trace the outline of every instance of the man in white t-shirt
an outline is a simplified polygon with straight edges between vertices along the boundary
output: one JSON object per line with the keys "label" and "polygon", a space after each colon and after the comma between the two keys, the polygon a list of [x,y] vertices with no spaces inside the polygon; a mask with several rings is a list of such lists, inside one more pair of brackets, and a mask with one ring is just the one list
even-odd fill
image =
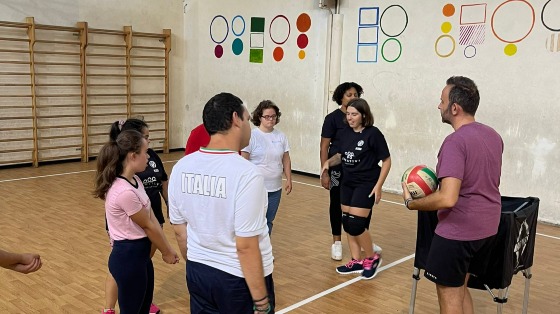
{"label": "man in white t-shirt", "polygon": [[169,213],[183,257],[188,260],[187,273],[187,284],[190,295],[190,310],[195,313],[212,310],[218,313],[248,313],[259,312],[274,313],[275,298],[272,275],[273,267],[272,249],[266,223],[267,196],[262,176],[255,166],[238,154],[239,150],[248,145],[250,137],[249,113],[239,98],[229,93],[221,93],[211,98],[203,109],[203,123],[211,138],[209,145],[181,159],[173,168],[169,183]]}

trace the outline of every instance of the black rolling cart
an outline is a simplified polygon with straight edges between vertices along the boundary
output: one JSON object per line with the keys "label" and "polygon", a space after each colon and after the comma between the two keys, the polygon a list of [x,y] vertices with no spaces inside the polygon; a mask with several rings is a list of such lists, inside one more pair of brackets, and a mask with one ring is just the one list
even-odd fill
{"label": "black rolling cart", "polygon": [[[468,288],[487,290],[497,304],[497,312],[502,314],[502,305],[507,302],[508,291],[514,274],[521,272],[525,278],[525,287],[523,303],[523,314],[527,313],[530,283],[534,252],[536,230],[538,214],[539,199],[534,197],[512,197],[502,196],[502,212],[498,231],[493,248],[488,255],[489,263],[485,274],[469,277]],[[414,313],[417,283],[420,278],[420,270],[424,269],[431,242],[437,222],[437,212],[419,212],[418,217],[417,236],[411,295],[409,307],[409,314]],[[493,290],[498,290],[496,295]]]}

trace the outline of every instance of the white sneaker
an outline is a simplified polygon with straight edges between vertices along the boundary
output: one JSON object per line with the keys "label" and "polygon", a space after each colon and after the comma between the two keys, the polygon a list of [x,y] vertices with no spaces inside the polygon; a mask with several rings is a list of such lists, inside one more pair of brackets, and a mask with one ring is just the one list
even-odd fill
{"label": "white sneaker", "polygon": [[[374,243],[373,242],[372,246],[374,253],[381,254],[382,250],[382,248]],[[365,249],[361,248],[361,251],[364,252],[364,250]]]}
{"label": "white sneaker", "polygon": [[335,241],[335,242],[331,247],[331,258],[338,261],[342,260],[342,246],[341,241]]}

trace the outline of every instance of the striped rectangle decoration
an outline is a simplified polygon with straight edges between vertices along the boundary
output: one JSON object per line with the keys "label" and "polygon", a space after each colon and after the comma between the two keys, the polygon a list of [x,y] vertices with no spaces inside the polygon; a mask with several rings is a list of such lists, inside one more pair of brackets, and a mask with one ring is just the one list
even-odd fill
{"label": "striped rectangle decoration", "polygon": [[484,43],[485,39],[485,24],[475,24],[477,25],[472,25],[460,26],[459,45],[478,45]]}

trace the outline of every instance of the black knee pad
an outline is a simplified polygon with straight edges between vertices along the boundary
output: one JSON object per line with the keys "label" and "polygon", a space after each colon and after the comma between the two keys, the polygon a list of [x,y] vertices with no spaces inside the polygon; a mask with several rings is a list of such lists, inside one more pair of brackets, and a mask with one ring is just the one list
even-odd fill
{"label": "black knee pad", "polygon": [[349,235],[354,236],[358,236],[362,234],[366,229],[368,225],[368,222],[366,217],[362,217],[350,215],[348,215],[346,219],[346,224],[344,224],[344,219],[343,221],[343,225],[344,229]]}

